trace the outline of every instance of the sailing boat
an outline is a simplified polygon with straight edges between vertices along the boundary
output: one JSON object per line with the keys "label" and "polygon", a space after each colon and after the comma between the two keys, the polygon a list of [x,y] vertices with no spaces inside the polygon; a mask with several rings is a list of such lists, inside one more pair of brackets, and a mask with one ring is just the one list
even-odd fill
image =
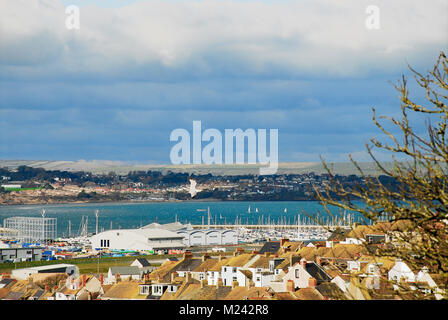
{"label": "sailing boat", "polygon": [[286,209],[285,207],[284,212],[287,213],[287,208]]}
{"label": "sailing boat", "polygon": [[255,212],[258,213],[258,208],[257,209],[256,207]]}
{"label": "sailing boat", "polygon": [[250,204],[248,208],[248,213],[252,213],[251,212]]}

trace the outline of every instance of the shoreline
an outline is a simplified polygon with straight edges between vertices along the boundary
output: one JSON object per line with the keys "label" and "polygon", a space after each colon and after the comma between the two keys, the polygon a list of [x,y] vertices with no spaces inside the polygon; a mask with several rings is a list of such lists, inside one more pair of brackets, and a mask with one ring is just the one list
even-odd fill
{"label": "shoreline", "polygon": [[15,206],[29,206],[56,205],[79,204],[115,204],[122,203],[126,204],[141,203],[186,203],[190,202],[194,203],[209,202],[263,202],[304,202],[308,201],[313,202],[318,202],[318,200],[311,200],[313,199],[305,200],[231,200],[209,199],[192,199],[190,200],[135,200],[113,201],[80,201],[60,202],[56,202],[50,203],[46,202],[34,203],[13,203],[9,204],[5,203],[1,203],[0,207]]}

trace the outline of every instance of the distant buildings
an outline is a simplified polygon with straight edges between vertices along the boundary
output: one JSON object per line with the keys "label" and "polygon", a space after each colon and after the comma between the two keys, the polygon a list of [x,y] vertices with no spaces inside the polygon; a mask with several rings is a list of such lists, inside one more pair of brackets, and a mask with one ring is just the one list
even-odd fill
{"label": "distant buildings", "polygon": [[20,240],[22,242],[41,242],[55,239],[57,232],[57,218],[33,217],[12,217],[4,219],[4,227],[13,230],[17,230],[17,235],[13,236],[16,240]]}
{"label": "distant buildings", "polygon": [[40,261],[42,258],[42,254],[43,250],[39,247],[32,247],[28,248],[0,248],[0,263],[6,262],[27,261]]}
{"label": "distant buildings", "polygon": [[167,230],[175,232],[183,237],[183,242],[185,246],[196,246],[219,245],[227,245],[238,244],[238,235],[236,231],[232,229],[193,229],[191,225],[189,224],[184,225],[178,222],[173,222],[175,223],[161,224],[153,223],[143,227],[141,229],[161,228]]}
{"label": "distant buildings", "polygon": [[61,273],[74,276],[75,277],[79,277],[79,270],[76,265],[68,264],[52,264],[50,265],[40,266],[36,267],[32,267],[12,270],[11,276],[18,280],[26,280],[32,275],[40,273]]}

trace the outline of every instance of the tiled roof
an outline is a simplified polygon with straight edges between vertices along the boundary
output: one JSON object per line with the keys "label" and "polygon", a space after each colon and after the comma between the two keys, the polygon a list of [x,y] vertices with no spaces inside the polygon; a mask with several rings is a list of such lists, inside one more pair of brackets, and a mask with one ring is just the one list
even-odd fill
{"label": "tiled roof", "polygon": [[316,290],[320,292],[322,296],[326,297],[329,299],[342,299],[344,298],[344,294],[342,290],[334,283],[328,282],[323,282],[316,287]]}
{"label": "tiled roof", "polygon": [[168,273],[172,271],[175,266],[179,263],[181,262],[177,261],[166,261],[159,267],[150,273],[150,275],[149,275],[151,280],[158,280],[160,276],[161,277],[165,277]]}
{"label": "tiled roof", "polygon": [[260,256],[256,261],[249,266],[249,268],[269,268],[269,263],[272,258],[270,257]]}
{"label": "tiled roof", "polygon": [[245,254],[240,254],[236,256],[230,258],[226,265],[232,267],[243,267],[246,263],[250,261],[254,255],[253,254],[243,253]]}
{"label": "tiled roof", "polygon": [[296,291],[292,293],[299,299],[302,300],[323,300],[323,297],[317,289],[313,288],[303,288]]}
{"label": "tiled roof", "polygon": [[139,286],[138,282],[134,281],[121,281],[123,282],[119,282],[111,287],[103,296],[103,298],[122,299],[142,299],[145,297],[139,295]]}
{"label": "tiled roof", "polygon": [[9,278],[5,278],[0,281],[0,286],[1,284],[3,288],[6,288],[10,286],[15,282],[17,281],[14,279]]}
{"label": "tiled roof", "polygon": [[296,300],[298,299],[293,293],[289,292],[275,292],[273,298],[275,300]]}
{"label": "tiled roof", "polygon": [[199,258],[186,258],[188,259],[183,259],[178,262],[172,270],[173,271],[192,271],[199,267],[202,263],[202,260]]}
{"label": "tiled roof", "polygon": [[245,286],[243,287],[238,286],[234,288],[229,292],[229,294],[223,299],[228,300],[239,300],[263,298],[267,299],[271,299],[272,295],[269,291],[269,289],[265,287],[251,287],[249,288]]}
{"label": "tiled roof", "polygon": [[223,258],[220,262],[218,259],[218,262],[207,271],[219,272],[221,271],[221,267],[227,265],[230,259],[228,258]]}
{"label": "tiled roof", "polygon": [[245,277],[251,280],[253,276],[252,272],[249,270],[240,270],[241,273],[244,274]]}
{"label": "tiled roof", "polygon": [[7,295],[10,291],[9,289],[5,288],[0,288],[0,299],[1,299]]}
{"label": "tiled roof", "polygon": [[192,271],[199,272],[204,272],[208,271],[219,262],[218,259],[207,259],[203,262]]}

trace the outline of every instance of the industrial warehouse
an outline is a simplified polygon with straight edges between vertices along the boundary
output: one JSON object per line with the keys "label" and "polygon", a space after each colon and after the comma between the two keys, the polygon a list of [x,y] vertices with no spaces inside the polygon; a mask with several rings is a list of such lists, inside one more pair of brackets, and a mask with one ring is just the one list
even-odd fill
{"label": "industrial warehouse", "polygon": [[162,250],[167,251],[171,249],[175,250],[184,248],[183,240],[183,236],[171,231],[163,229],[151,228],[146,229],[126,229],[110,230],[99,233],[91,237],[90,240],[92,248],[105,248],[113,250],[124,250],[147,251],[157,251]]}
{"label": "industrial warehouse", "polygon": [[178,222],[164,224],[152,223],[138,229],[121,229],[104,231],[89,238],[93,248],[105,248],[113,250],[127,250],[156,251],[181,250],[186,247],[195,246],[218,245],[237,244],[238,240],[237,231],[229,229],[207,229],[201,230],[195,229],[189,224],[184,225]]}

